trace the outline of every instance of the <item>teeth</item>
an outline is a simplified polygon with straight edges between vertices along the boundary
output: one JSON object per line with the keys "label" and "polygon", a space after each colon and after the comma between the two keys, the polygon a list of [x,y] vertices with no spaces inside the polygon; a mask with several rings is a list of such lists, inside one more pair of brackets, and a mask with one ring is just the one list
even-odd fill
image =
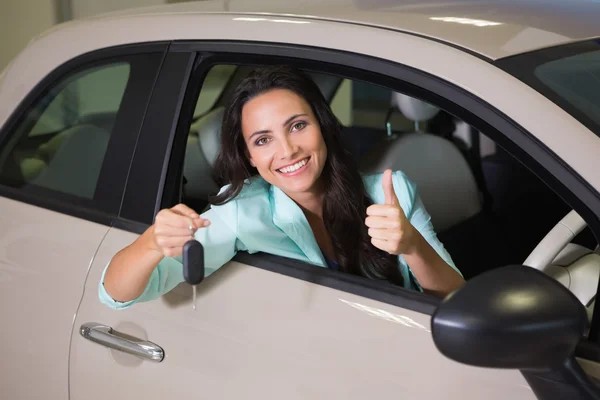
{"label": "teeth", "polygon": [[306,165],[308,159],[305,159],[293,165],[283,168],[279,169],[280,172],[285,173],[289,173],[293,172]]}

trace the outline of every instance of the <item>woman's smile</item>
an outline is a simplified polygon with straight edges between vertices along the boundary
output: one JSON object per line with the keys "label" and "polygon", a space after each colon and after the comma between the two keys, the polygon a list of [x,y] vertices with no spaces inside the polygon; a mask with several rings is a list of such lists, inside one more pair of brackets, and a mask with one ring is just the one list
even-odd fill
{"label": "woman's smile", "polygon": [[310,157],[307,157],[299,161],[285,166],[276,170],[276,171],[285,176],[294,176],[298,175],[304,171],[308,168],[308,164],[310,161]]}

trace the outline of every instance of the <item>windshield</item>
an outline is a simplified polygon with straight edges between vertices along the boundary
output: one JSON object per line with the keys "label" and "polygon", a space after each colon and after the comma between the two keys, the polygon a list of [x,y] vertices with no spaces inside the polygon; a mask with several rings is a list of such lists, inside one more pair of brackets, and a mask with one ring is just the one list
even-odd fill
{"label": "windshield", "polygon": [[600,40],[592,40],[584,42],[555,47],[512,57],[498,61],[497,64],[502,68],[534,88],[576,118],[594,132],[600,136]]}

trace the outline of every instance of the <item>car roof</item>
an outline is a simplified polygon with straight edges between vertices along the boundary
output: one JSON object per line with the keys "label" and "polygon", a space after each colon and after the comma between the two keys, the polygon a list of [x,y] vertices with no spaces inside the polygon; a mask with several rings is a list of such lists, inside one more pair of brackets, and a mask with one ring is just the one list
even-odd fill
{"label": "car roof", "polygon": [[538,49],[600,36],[600,0],[400,0],[298,0],[292,1],[270,0],[204,0],[206,1],[187,2],[132,9],[94,17],[106,20],[144,15],[162,15],[172,17],[176,14],[211,13],[225,13],[259,15],[267,14],[335,21],[402,31],[441,41],[491,59],[496,59]]}

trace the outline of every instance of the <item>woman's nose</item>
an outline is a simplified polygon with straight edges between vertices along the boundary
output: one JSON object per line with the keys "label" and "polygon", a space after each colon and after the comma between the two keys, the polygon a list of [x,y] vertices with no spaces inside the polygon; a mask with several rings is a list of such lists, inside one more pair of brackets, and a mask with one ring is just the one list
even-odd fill
{"label": "woman's nose", "polygon": [[297,151],[297,146],[291,138],[289,136],[284,138],[281,141],[281,158],[292,158],[295,154]]}

